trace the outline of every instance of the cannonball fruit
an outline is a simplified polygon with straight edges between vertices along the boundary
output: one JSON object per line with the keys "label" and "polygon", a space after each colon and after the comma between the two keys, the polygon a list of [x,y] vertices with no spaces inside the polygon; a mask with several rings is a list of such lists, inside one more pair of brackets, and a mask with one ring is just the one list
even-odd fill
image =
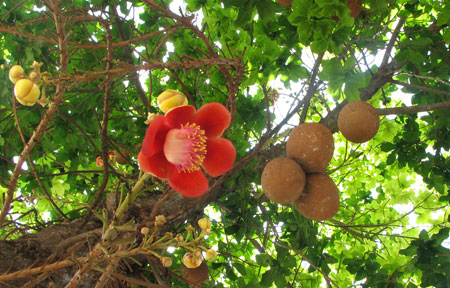
{"label": "cannonball fruit", "polygon": [[379,128],[379,115],[373,106],[366,102],[362,101],[353,101],[345,105],[340,112],[338,118],[338,127],[343,136],[349,141],[356,143],[363,143],[368,141],[375,136]]}
{"label": "cannonball fruit", "polygon": [[292,159],[285,157],[280,157],[272,160],[266,165],[262,173],[261,179],[261,183],[264,193],[270,200],[280,204],[287,204],[296,200],[300,197],[303,192],[305,184],[305,174],[301,166]]}
{"label": "cannonball fruit", "polygon": [[325,126],[319,123],[302,123],[291,131],[288,141],[286,143],[286,150],[287,156],[296,159],[307,173],[322,172],[325,170],[331,160],[334,149],[334,140],[331,131]]}
{"label": "cannonball fruit", "polygon": [[204,282],[208,279],[209,275],[208,265],[204,262],[202,262],[202,263],[199,267],[195,268],[188,268],[183,265],[182,272],[182,276],[191,283],[198,285],[202,284]]}
{"label": "cannonball fruit", "polygon": [[340,201],[339,198],[339,192],[337,187],[333,181],[328,175],[321,173],[307,175],[305,190],[301,197],[295,201],[295,206],[303,216],[309,219],[318,221],[330,219],[336,215],[339,208]]}

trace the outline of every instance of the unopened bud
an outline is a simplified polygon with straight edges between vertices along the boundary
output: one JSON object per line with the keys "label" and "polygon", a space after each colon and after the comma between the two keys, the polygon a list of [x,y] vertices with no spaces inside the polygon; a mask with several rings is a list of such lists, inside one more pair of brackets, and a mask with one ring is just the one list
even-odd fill
{"label": "unopened bud", "polygon": [[212,249],[208,249],[206,252],[206,254],[205,259],[209,261],[211,261],[215,259],[217,254],[217,252],[216,251]]}
{"label": "unopened bud", "polygon": [[36,82],[40,80],[40,73],[35,71],[33,71],[29,73],[29,79],[34,82]]}
{"label": "unopened bud", "polygon": [[35,104],[39,98],[40,92],[39,88],[35,83],[28,79],[21,79],[16,82],[14,89],[14,93],[17,100],[22,104],[27,106],[31,106]]}
{"label": "unopened bud", "polygon": [[14,84],[18,82],[18,81],[24,77],[25,73],[23,68],[19,65],[15,65],[11,67],[9,71],[9,77],[10,81],[14,83]]}
{"label": "unopened bud", "polygon": [[196,268],[200,266],[202,262],[202,260],[201,256],[199,257],[188,252],[183,257],[182,261],[184,265],[188,268]]}
{"label": "unopened bud", "polygon": [[161,93],[157,98],[157,102],[160,109],[165,113],[167,113],[170,109],[181,106],[187,105],[188,103],[187,97],[182,93],[178,91],[170,89],[169,89]]}
{"label": "unopened bud", "polygon": [[160,259],[163,266],[164,267],[170,267],[172,264],[172,258],[168,257],[161,257]]}
{"label": "unopened bud", "polygon": [[147,125],[149,125],[151,122],[152,121],[156,118],[157,114],[155,113],[148,112],[148,114],[147,118],[144,123]]}
{"label": "unopened bud", "polygon": [[210,229],[212,225],[210,221],[211,220],[209,220],[205,218],[201,218],[203,219],[199,219],[198,222],[199,227],[203,230],[208,230]]}
{"label": "unopened bud", "polygon": [[144,235],[148,235],[150,233],[150,229],[147,227],[143,227],[142,229],[141,227],[140,233]]}
{"label": "unopened bud", "polygon": [[184,240],[184,239],[183,235],[179,234],[177,234],[176,237],[176,241],[179,242],[183,242]]}
{"label": "unopened bud", "polygon": [[157,217],[156,215],[155,222],[155,226],[157,227],[161,227],[166,223],[166,219],[164,215],[158,215]]}

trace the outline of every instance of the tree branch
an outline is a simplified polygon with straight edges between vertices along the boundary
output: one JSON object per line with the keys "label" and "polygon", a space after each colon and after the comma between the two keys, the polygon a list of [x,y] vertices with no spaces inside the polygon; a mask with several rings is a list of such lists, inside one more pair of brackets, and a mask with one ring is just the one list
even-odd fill
{"label": "tree branch", "polygon": [[404,107],[395,107],[389,108],[377,109],[379,115],[392,115],[407,114],[411,114],[421,112],[433,111],[438,110],[442,110],[449,109],[450,107],[450,100],[448,101],[447,101],[436,103],[431,104],[419,105]]}
{"label": "tree branch", "polygon": [[436,89],[431,88],[426,86],[422,86],[411,84],[406,83],[396,80],[392,80],[391,83],[395,84],[409,88],[416,89],[442,95],[446,96],[450,96],[450,92]]}

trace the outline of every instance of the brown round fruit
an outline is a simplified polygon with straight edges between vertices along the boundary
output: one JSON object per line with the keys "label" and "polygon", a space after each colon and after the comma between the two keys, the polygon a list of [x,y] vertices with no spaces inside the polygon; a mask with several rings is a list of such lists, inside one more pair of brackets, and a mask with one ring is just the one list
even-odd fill
{"label": "brown round fruit", "polygon": [[289,8],[290,6],[291,8],[291,5],[293,1],[294,0],[276,0],[276,1],[284,6]]}
{"label": "brown round fruit", "polygon": [[261,180],[261,185],[266,196],[272,201],[281,204],[287,204],[296,200],[300,197],[303,192],[305,184],[305,174],[301,166],[292,159],[285,157],[280,157],[271,160],[265,167],[262,173]]}
{"label": "brown round fruit", "polygon": [[368,103],[363,101],[354,101],[345,105],[338,115],[338,127],[343,136],[348,140],[354,143],[363,143],[368,141],[375,136],[379,128],[379,117],[378,113],[374,107]]}
{"label": "brown round fruit", "polygon": [[204,282],[208,279],[209,275],[209,272],[207,264],[203,261],[201,265],[199,267],[195,268],[188,268],[183,265],[182,272],[182,276],[191,283],[198,285],[202,284]]}
{"label": "brown round fruit", "polygon": [[289,157],[294,158],[299,161],[299,162],[307,173],[324,172],[332,157],[334,149],[334,140],[331,132],[325,125],[318,123],[302,123],[291,131],[288,141],[286,143],[286,152]]}
{"label": "brown round fruit", "polygon": [[305,190],[301,197],[295,202],[295,205],[302,215],[309,219],[318,221],[330,219],[334,217],[339,209],[340,202],[339,197],[339,192],[337,187],[333,181],[328,175],[321,173],[307,175]]}

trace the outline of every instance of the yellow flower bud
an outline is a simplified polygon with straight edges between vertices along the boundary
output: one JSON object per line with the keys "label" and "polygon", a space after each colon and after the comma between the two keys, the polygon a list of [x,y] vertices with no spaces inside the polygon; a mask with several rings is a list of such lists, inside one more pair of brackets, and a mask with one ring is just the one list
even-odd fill
{"label": "yellow flower bud", "polygon": [[202,262],[202,258],[194,254],[187,252],[183,257],[182,261],[184,265],[188,268],[196,268],[200,266]]}
{"label": "yellow flower bud", "polygon": [[161,93],[157,98],[157,102],[159,107],[163,112],[167,113],[170,109],[181,106],[187,105],[188,103],[187,97],[182,93],[178,91],[170,89],[169,89]]}
{"label": "yellow flower bud", "polygon": [[201,218],[203,219],[199,219],[198,222],[199,227],[203,230],[210,230],[210,229],[212,225],[210,221],[211,220],[209,220],[205,218]]}
{"label": "yellow flower bud", "polygon": [[206,252],[206,254],[205,259],[209,261],[210,261],[214,260],[217,254],[217,252],[216,251],[212,249],[208,249]]}
{"label": "yellow flower bud", "polygon": [[14,93],[17,100],[22,104],[27,106],[31,106],[34,105],[37,101],[39,97],[40,93],[40,91],[38,87],[35,83],[28,79],[20,79],[16,84],[14,88]]}
{"label": "yellow flower bud", "polygon": [[172,264],[172,258],[168,257],[161,257],[160,260],[164,268],[165,267],[170,267]]}
{"label": "yellow flower bud", "polygon": [[25,73],[23,68],[19,65],[15,65],[11,67],[9,71],[9,79],[15,84],[21,79],[24,77]]}
{"label": "yellow flower bud", "polygon": [[40,80],[40,73],[36,71],[33,71],[29,73],[29,79],[36,83],[36,82]]}
{"label": "yellow flower bud", "polygon": [[151,230],[147,227],[143,227],[143,229],[142,227],[140,233],[144,235],[148,235],[150,231]]}
{"label": "yellow flower bud", "polygon": [[157,217],[156,215],[155,222],[155,226],[157,227],[161,227],[166,223],[166,219],[164,215],[158,215]]}

